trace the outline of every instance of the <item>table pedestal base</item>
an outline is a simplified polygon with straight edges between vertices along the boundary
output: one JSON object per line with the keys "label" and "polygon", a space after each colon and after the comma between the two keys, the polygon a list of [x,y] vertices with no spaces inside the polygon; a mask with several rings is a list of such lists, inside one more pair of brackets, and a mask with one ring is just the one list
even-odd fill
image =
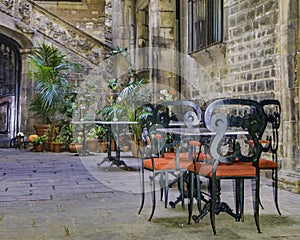
{"label": "table pedestal base", "polygon": [[118,166],[116,167],[120,167],[123,166],[129,170],[130,170],[130,169],[124,161],[119,159],[116,157],[111,156],[109,157],[105,157],[102,161],[102,162],[96,165],[101,166],[104,162],[108,162],[110,163],[109,166],[106,167],[106,171],[108,171],[109,168],[113,165]]}
{"label": "table pedestal base", "polygon": [[[224,212],[228,214],[233,217],[236,221],[240,221],[241,217],[240,214],[235,214],[232,210],[227,203],[223,202],[219,202],[221,203],[217,203],[215,209],[215,214],[217,215],[222,212]],[[202,211],[201,212],[197,217],[197,215],[193,215],[192,218],[193,219],[195,223],[199,223],[199,222],[202,218],[206,216],[211,209],[211,200],[209,200],[204,206]]]}
{"label": "table pedestal base", "polygon": [[[234,213],[233,211],[227,203],[221,201],[221,196],[220,198],[221,193],[220,180],[217,180],[216,183],[216,196],[215,209],[215,214],[217,215],[222,212],[224,212],[228,214],[233,217],[236,221],[240,221],[241,219],[241,214],[237,213]],[[210,210],[211,212],[212,204],[212,199],[208,199],[210,200],[207,200],[203,208],[198,216],[193,214],[192,219],[196,222],[194,223],[198,223],[203,217],[207,215]],[[211,185],[211,180],[210,183]]]}

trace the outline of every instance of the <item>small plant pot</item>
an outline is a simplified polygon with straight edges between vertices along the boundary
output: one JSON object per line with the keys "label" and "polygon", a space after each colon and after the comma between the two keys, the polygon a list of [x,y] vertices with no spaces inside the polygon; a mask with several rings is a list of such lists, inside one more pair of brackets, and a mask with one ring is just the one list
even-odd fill
{"label": "small plant pot", "polygon": [[69,144],[69,152],[74,153],[76,153],[77,152],[76,145],[74,144]]}
{"label": "small plant pot", "polygon": [[43,144],[39,144],[34,146],[34,151],[37,152],[42,152],[43,150]]}
{"label": "small plant pot", "polygon": [[91,152],[96,152],[98,149],[98,144],[97,140],[87,140],[87,149]]}
{"label": "small plant pot", "polygon": [[142,157],[141,156],[141,147],[137,145],[133,140],[131,143],[131,149],[133,157],[138,158]]}
{"label": "small plant pot", "polygon": [[112,139],[111,141],[110,148],[111,146],[111,151],[116,151],[116,143],[114,139]]}
{"label": "small plant pot", "polygon": [[53,143],[53,152],[58,153],[62,152],[61,151],[61,149],[62,143]]}
{"label": "small plant pot", "polygon": [[83,144],[81,143],[76,143],[75,146],[76,148],[76,152],[79,153],[81,152],[83,148]]}
{"label": "small plant pot", "polygon": [[103,153],[107,152],[107,142],[99,142],[99,144],[100,152],[104,152]]}

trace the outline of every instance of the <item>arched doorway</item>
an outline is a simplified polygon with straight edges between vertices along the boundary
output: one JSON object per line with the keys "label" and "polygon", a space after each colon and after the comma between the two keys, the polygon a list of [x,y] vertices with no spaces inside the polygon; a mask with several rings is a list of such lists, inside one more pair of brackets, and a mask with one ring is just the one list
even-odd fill
{"label": "arched doorway", "polygon": [[20,48],[19,44],[4,35],[0,34],[0,147],[8,146],[10,139],[15,136],[18,130],[19,96],[19,91],[21,71]]}

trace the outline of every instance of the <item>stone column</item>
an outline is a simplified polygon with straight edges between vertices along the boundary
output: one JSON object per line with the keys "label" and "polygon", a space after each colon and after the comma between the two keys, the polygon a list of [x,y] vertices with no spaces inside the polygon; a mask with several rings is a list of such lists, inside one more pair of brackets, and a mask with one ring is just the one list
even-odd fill
{"label": "stone column", "polygon": [[280,153],[283,155],[279,157],[282,161],[282,168],[279,172],[280,179],[286,183],[286,187],[295,192],[300,192],[299,170],[299,163],[300,153],[299,140],[300,130],[299,126],[300,122],[299,113],[299,73],[297,74],[299,54],[299,31],[297,35],[297,25],[299,25],[299,17],[298,13],[299,9],[299,4],[297,0],[288,0],[286,1],[280,1],[279,10],[280,17],[279,30],[281,38],[280,39],[279,46],[281,54],[280,65],[280,80],[281,80],[279,92],[281,97],[282,111],[282,122],[281,133],[282,145]]}

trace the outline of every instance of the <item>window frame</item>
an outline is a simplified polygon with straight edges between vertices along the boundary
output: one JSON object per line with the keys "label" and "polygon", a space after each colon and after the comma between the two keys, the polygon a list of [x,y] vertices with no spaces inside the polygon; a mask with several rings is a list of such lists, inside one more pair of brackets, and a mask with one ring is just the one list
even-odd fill
{"label": "window frame", "polygon": [[223,42],[223,38],[224,30],[223,21],[224,9],[223,0],[190,0],[188,3],[188,34],[189,38],[188,47],[190,53],[205,49],[213,45]]}

